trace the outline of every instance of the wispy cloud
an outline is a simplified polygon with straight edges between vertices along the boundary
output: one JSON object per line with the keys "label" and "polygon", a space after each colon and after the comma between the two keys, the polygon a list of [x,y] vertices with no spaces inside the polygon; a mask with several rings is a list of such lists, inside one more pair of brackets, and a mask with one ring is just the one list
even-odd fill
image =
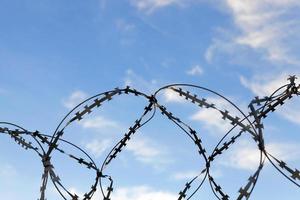
{"label": "wispy cloud", "polygon": [[135,29],[135,25],[132,23],[127,22],[125,19],[119,18],[121,19],[117,19],[115,22],[115,23],[117,30],[118,30],[122,32],[129,32],[134,30]]}
{"label": "wispy cloud", "polygon": [[144,92],[152,92],[156,90],[157,88],[157,80],[153,79],[147,80],[143,77],[134,72],[132,69],[128,69],[125,76],[124,81],[125,86],[129,86],[134,87],[134,88]]}
{"label": "wispy cloud", "polygon": [[[262,97],[263,96],[268,96],[270,95],[281,86],[282,86],[289,83],[287,79],[288,77],[287,73],[283,73],[277,76],[268,76],[258,75],[253,78],[249,80],[242,76],[240,78],[241,83],[247,88],[251,90],[254,94]],[[300,116],[299,112],[297,112],[300,108],[300,101],[297,97],[297,99],[292,99],[295,101],[292,101],[288,102],[281,107],[278,108],[276,114],[280,115],[280,116],[289,121],[298,124],[300,124]]]}
{"label": "wispy cloud", "polygon": [[62,101],[64,106],[69,109],[72,109],[73,108],[78,104],[87,98],[88,96],[85,92],[78,90],[76,91],[75,91],[68,97]]}
{"label": "wispy cloud", "polygon": [[135,39],[134,35],[136,27],[134,23],[128,21],[122,18],[120,18],[115,21],[115,26],[117,30],[120,34],[120,44],[125,46],[130,45],[132,45],[135,41],[136,37]]}
{"label": "wispy cloud", "polygon": [[83,128],[87,128],[98,129],[100,130],[104,128],[116,128],[120,127],[116,121],[107,118],[102,116],[98,115],[97,116],[88,118],[79,123]]}
{"label": "wispy cloud", "polygon": [[[249,143],[248,141],[240,141],[239,144],[233,147],[232,151],[222,157],[219,163],[226,166],[233,168],[247,170],[256,170],[259,164],[260,154],[257,145]],[[266,145],[266,150],[274,156],[285,161],[294,161],[299,160],[300,151],[299,148],[299,144],[293,143],[282,143],[284,142],[278,143],[273,142]]]}
{"label": "wispy cloud", "polygon": [[222,158],[218,161],[221,165],[224,165],[233,168],[238,169],[251,170],[255,170],[259,165],[260,154],[257,145],[250,143],[247,141],[240,141],[238,145],[232,147],[232,151],[228,152],[228,154],[224,154]]}
{"label": "wispy cloud", "polygon": [[206,50],[204,54],[204,56],[205,60],[209,63],[213,63],[215,61],[219,54],[223,54],[228,55],[231,57],[233,57],[236,53],[237,52],[242,53],[239,51],[240,47],[236,43],[232,41],[232,38],[233,36],[229,34],[225,31],[220,29],[218,29],[219,34],[222,35],[220,38],[214,38],[211,43]]}
{"label": "wispy cloud", "polygon": [[196,65],[190,68],[190,69],[186,71],[187,74],[193,76],[197,76],[202,75],[204,71],[203,71],[202,67],[199,66],[201,65]]}
{"label": "wispy cloud", "polygon": [[[183,171],[175,173],[174,173],[171,178],[175,180],[190,180],[194,178],[200,174],[200,171]],[[210,174],[214,175],[212,176],[216,178],[223,176],[222,175],[222,174],[221,170],[217,169],[219,170],[214,169],[210,169]],[[203,175],[206,173],[202,173],[204,174],[201,174],[200,179],[205,176]]]}
{"label": "wispy cloud", "polygon": [[[232,126],[229,121],[222,119],[223,115],[218,111],[214,109],[210,108],[201,108],[195,113],[191,116],[191,119],[195,121],[199,121],[203,123],[205,129],[206,129],[211,133],[215,135],[222,134],[224,134],[232,128]],[[234,116],[239,116],[237,112],[233,107],[233,106],[226,101],[220,98],[208,98],[206,102],[213,103],[220,109],[226,111],[227,110]]]}
{"label": "wispy cloud", "polygon": [[284,108],[283,109],[279,109],[277,113],[278,113],[285,119],[296,124],[300,125],[300,115],[299,111],[300,107],[300,101],[298,98],[297,100],[293,102],[290,104],[286,104]]}
{"label": "wispy cloud", "polygon": [[17,175],[17,171],[14,166],[13,166],[9,164],[2,164],[0,167],[0,178],[12,178]]}
{"label": "wispy cloud", "polygon": [[[212,43],[207,49],[205,56],[208,62],[212,62],[218,53],[222,53],[229,56],[228,60],[234,60],[237,55],[244,55],[243,59],[239,59],[242,65],[251,66],[253,75],[241,76],[240,79],[241,84],[252,91],[255,95],[262,96],[269,95],[279,87],[287,83],[287,79],[288,75],[299,74],[300,61],[298,57],[299,51],[298,47],[300,39],[300,16],[298,11],[300,7],[300,2],[295,0],[282,1],[278,0],[273,1],[269,0],[262,1],[258,0],[247,0],[243,1],[235,0],[224,0],[226,12],[230,14],[233,20],[234,27],[217,29],[224,33],[215,38]],[[299,115],[294,109],[299,107],[297,105],[300,101],[296,101],[289,105],[284,105],[284,111],[278,110],[277,114],[294,123],[300,124]]]}
{"label": "wispy cloud", "polygon": [[179,195],[169,192],[158,189],[154,189],[148,186],[138,186],[136,187],[124,187],[117,190],[116,191],[113,195],[112,198],[116,200],[152,200],[156,199],[165,200],[173,200],[179,197],[177,196]]}
{"label": "wispy cloud", "polygon": [[[139,186],[125,187],[120,187],[113,191],[111,199],[118,200],[152,200],[156,199],[163,200],[173,200],[177,198],[178,196],[177,194],[170,192],[158,189],[155,189],[149,186],[145,185],[144,185]],[[73,187],[69,189],[73,194],[78,194],[83,197],[83,192],[74,187]],[[101,194],[98,189],[92,199],[93,200],[103,199],[102,198],[102,194]]]}
{"label": "wispy cloud", "polygon": [[165,89],[163,93],[163,95],[164,101],[169,102],[179,103],[183,103],[187,102],[183,96],[178,95],[178,93],[171,89]]}
{"label": "wispy cloud", "polygon": [[[221,61],[224,62],[237,64],[241,66],[250,67],[255,76],[257,74],[263,75],[276,75],[283,72],[299,72],[299,67],[300,61],[298,57],[299,51],[298,47],[300,39],[300,16],[298,11],[300,6],[299,1],[293,0],[282,1],[278,0],[266,0],[262,1],[258,0],[247,0],[243,1],[237,0],[224,0],[220,2],[225,14],[231,17],[233,23],[229,26],[215,27],[215,34],[204,55],[207,62],[212,63]],[[248,79],[251,79],[251,75],[248,74]]]}
{"label": "wispy cloud", "polygon": [[[235,0],[225,0],[226,3],[232,15],[235,24],[240,31],[240,35],[236,36],[235,42],[242,45],[246,45],[256,50],[264,51],[267,59],[274,62],[280,62],[290,64],[299,64],[299,60],[292,56],[293,50],[292,43],[294,39],[299,38],[299,20],[297,20],[296,10],[300,5],[299,1],[294,0],[282,1],[278,0],[274,1],[268,0],[264,1],[256,0],[247,0],[243,1]],[[295,13],[295,16],[290,14]]]}
{"label": "wispy cloud", "polygon": [[249,80],[243,76],[240,77],[240,82],[241,80],[242,85],[251,90],[255,95],[262,96],[268,96],[270,95],[277,89],[281,86],[282,86],[288,83],[288,79],[287,81],[288,75],[285,73],[283,73],[278,76],[257,75],[255,76],[250,80]]}
{"label": "wispy cloud", "polygon": [[127,151],[132,152],[135,158],[139,161],[143,163],[149,164],[155,168],[160,170],[164,168],[165,166],[171,162],[171,160],[167,154],[167,149],[164,147],[160,145],[155,141],[145,137],[146,136],[140,137],[142,136],[136,137],[128,143],[127,147]]}
{"label": "wispy cloud", "polygon": [[163,8],[168,6],[177,5],[181,5],[185,2],[182,0],[131,0],[132,5],[136,7],[138,10],[143,11],[149,14],[155,11],[155,10]]}
{"label": "wispy cloud", "polygon": [[218,111],[211,109],[204,109],[200,110],[191,117],[191,119],[196,121],[200,121],[204,123],[206,129],[211,133],[215,135],[218,135],[219,133],[224,134],[231,128],[230,124],[226,121],[222,119],[222,117]]}
{"label": "wispy cloud", "polygon": [[179,180],[190,180],[200,174],[198,171],[187,171],[183,172],[178,172],[172,175],[172,179]]}
{"label": "wispy cloud", "polygon": [[90,152],[97,158],[101,156],[105,150],[107,150],[111,145],[111,141],[108,139],[95,139],[85,144],[85,148]]}
{"label": "wispy cloud", "polygon": [[[124,125],[108,118],[97,115],[99,116],[87,118],[79,123],[82,128],[89,129],[94,129],[101,134],[101,138],[96,138],[92,140],[87,142],[83,141],[85,148],[90,151],[93,155],[97,157],[101,156],[106,149],[111,146],[111,142],[116,135],[121,136],[117,135],[128,128],[124,126]],[[138,161],[152,166],[157,169],[163,168],[166,165],[171,161],[167,153],[167,149],[158,143],[157,141],[144,136],[142,132],[134,136],[128,143],[125,149],[129,152],[133,154],[134,158]]]}
{"label": "wispy cloud", "polygon": [[[170,162],[170,159],[166,152],[168,152],[166,148],[157,143],[157,141],[151,139],[144,136],[142,132],[137,135],[135,135],[133,139],[129,141],[125,149],[129,152],[133,154],[134,158],[138,161],[152,166],[158,169],[163,167]],[[79,123],[80,126],[84,128],[89,128],[97,130],[101,133],[110,133],[105,135],[104,139],[102,138],[97,138],[87,142],[83,142],[86,149],[90,151],[95,157],[101,156],[104,151],[111,146],[111,142],[115,134],[112,134],[112,129],[117,130],[116,134],[121,132],[121,130],[127,130],[123,125],[102,116],[98,116],[86,119]]]}

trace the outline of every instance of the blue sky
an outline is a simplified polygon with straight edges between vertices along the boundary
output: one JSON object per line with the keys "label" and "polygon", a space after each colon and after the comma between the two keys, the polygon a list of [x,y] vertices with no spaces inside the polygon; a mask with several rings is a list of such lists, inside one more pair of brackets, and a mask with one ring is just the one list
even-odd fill
{"label": "blue sky", "polygon": [[[247,112],[247,106],[254,96],[270,95],[275,89],[286,83],[288,75],[299,75],[300,11],[300,4],[298,0],[128,0],[121,1],[111,0],[72,1],[0,0],[0,71],[1,121],[13,122],[33,131],[37,130],[51,135],[62,117],[79,102],[92,95],[118,87],[129,85],[149,94],[164,85],[172,83],[189,83],[208,87],[226,96]],[[177,194],[188,180],[202,169],[203,161],[197,157],[197,151],[190,141],[183,136],[181,132],[164,117],[157,113],[156,117],[136,135],[135,139],[112,165],[108,172],[115,177],[114,200],[132,200],[177,199]],[[112,146],[127,130],[138,117],[147,102],[142,99],[127,96],[117,98],[67,130],[64,137],[86,150],[99,165]],[[38,199],[43,169],[40,160],[33,152],[25,151],[5,135],[1,135],[0,144],[0,193],[3,199]],[[264,121],[266,142],[267,146],[271,152],[296,167],[300,164],[300,153],[298,129],[300,125],[300,117],[297,111],[300,107],[300,100],[293,99]],[[248,177],[254,172],[258,162],[258,151],[250,137],[244,137],[212,166],[212,172],[230,196],[235,199],[241,186],[245,185]],[[230,125],[223,121],[213,112],[202,110],[195,106],[184,103],[170,92],[166,91],[160,95],[160,101],[176,114],[200,132],[205,146],[211,151]],[[251,199],[299,199],[299,189],[272,168],[270,164],[266,164]],[[93,175],[90,171],[82,169],[73,162],[58,155],[54,160],[55,168],[68,189],[81,194],[89,188]],[[232,109],[229,105],[211,94],[196,90],[192,91],[225,108]],[[196,195],[195,199],[215,199],[207,183]],[[49,200],[60,199],[50,183],[47,192]]]}

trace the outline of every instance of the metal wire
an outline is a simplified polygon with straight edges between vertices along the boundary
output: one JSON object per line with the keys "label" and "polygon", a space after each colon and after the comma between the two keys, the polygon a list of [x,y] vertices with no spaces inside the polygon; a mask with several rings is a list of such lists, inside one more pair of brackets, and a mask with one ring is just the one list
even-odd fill
{"label": "metal wire", "polygon": [[[85,100],[73,108],[61,121],[52,135],[43,134],[38,131],[30,131],[13,123],[7,122],[0,122],[0,133],[10,136],[16,143],[26,150],[33,150],[41,160],[43,167],[42,181],[40,191],[39,200],[46,200],[46,190],[50,179],[57,191],[63,199],[80,200],[79,195],[71,192],[67,188],[56,172],[52,160],[53,152],[61,153],[89,170],[94,171],[95,178],[89,190],[85,192],[81,199],[86,200],[90,200],[98,189],[100,189],[103,200],[110,200],[114,189],[114,182],[111,175],[105,174],[105,170],[109,167],[112,161],[116,159],[125,148],[127,144],[141,127],[148,123],[157,115],[158,111],[179,128],[194,144],[205,164],[198,175],[186,183],[182,190],[178,193],[178,200],[191,199],[199,190],[207,178],[213,193],[216,199],[224,200],[228,200],[229,196],[227,193],[216,180],[210,172],[210,168],[216,159],[225,152],[232,147],[241,136],[248,134],[257,145],[260,155],[259,162],[257,168],[242,187],[238,191],[238,196],[233,198],[238,200],[250,198],[258,180],[260,174],[267,160],[288,180],[296,186],[300,187],[300,171],[291,167],[285,162],[268,152],[265,146],[263,130],[263,119],[267,117],[270,113],[275,111],[277,107],[281,106],[288,100],[299,94],[299,85],[295,84],[296,77],[291,75],[288,79],[289,83],[279,88],[267,97],[256,97],[250,102],[248,114],[244,113],[240,108],[228,99],[220,94],[207,88],[195,85],[187,84],[175,84],[167,85],[158,89],[153,95],[147,95],[128,86],[122,89],[117,88],[93,96]],[[101,108],[102,104],[107,103],[114,98],[123,95],[132,95],[146,99],[148,103],[139,118],[135,120],[133,124],[124,135],[122,139],[117,142],[104,159],[100,168],[96,163],[87,152],[75,144],[62,138],[66,129],[76,121],[80,121],[93,111]],[[165,90],[171,90],[177,95],[182,97],[187,102],[194,104],[202,109],[210,109],[220,113],[223,120],[229,121],[232,126],[230,130],[218,141],[211,154],[208,154],[197,131],[172,113],[162,103],[158,101],[158,95]],[[188,88],[199,89],[217,96],[233,107],[243,118],[236,117],[236,113],[232,113],[219,107],[219,105],[204,98],[200,98],[184,88]],[[69,145],[78,150],[86,156],[84,158],[65,151],[61,146],[61,142]],[[108,188],[103,189],[103,180],[109,181]],[[196,180],[200,181],[200,185],[194,186]],[[233,130],[240,129],[234,136]]]}

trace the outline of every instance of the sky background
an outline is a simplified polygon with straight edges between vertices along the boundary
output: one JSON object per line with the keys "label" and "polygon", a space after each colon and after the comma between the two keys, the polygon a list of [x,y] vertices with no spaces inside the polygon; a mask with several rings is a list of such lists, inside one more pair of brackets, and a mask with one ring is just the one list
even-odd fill
{"label": "sky background", "polygon": [[[270,95],[275,89],[287,82],[288,75],[300,75],[300,48],[300,0],[294,0],[92,0],[88,1],[36,0],[0,0],[0,121],[7,121],[15,123],[33,131],[37,130],[51,135],[64,115],[79,102],[92,95],[118,87],[129,85],[149,94],[164,85],[172,83],[191,83],[210,88],[226,96],[247,112],[247,106],[254,96]],[[178,198],[177,193],[183,188],[185,183],[202,169],[203,160],[197,156],[197,149],[180,131],[158,112],[153,121],[141,129],[127,149],[112,164],[108,172],[115,178],[114,200],[152,200],[156,199],[171,200]],[[88,151],[99,165],[112,146],[126,131],[139,116],[147,102],[139,98],[124,96],[115,99],[66,131],[64,137]],[[33,152],[25,151],[17,145],[6,135],[2,135],[0,141],[0,190],[1,198],[15,200],[30,200],[38,198],[43,167],[39,159]],[[300,100],[293,99],[264,121],[266,142],[269,151],[296,167],[300,165],[300,138],[298,131],[300,124]],[[236,198],[240,187],[245,185],[248,177],[254,172],[258,164],[258,152],[255,144],[250,137],[245,136],[231,149],[212,165],[212,173],[232,199]],[[220,116],[208,110],[202,110],[174,96],[169,90],[160,95],[160,101],[174,113],[197,130],[209,152],[227,130],[230,125],[220,119]],[[299,199],[300,190],[272,168],[270,164],[266,164],[251,199]],[[75,163],[57,155],[53,162],[58,173],[66,187],[81,194],[88,190],[94,177],[90,171],[82,169]],[[193,90],[198,96],[205,97],[224,108],[233,109],[228,105],[213,95],[197,90]],[[194,199],[215,199],[207,184],[199,192]],[[60,199],[50,183],[47,192],[48,200]]]}

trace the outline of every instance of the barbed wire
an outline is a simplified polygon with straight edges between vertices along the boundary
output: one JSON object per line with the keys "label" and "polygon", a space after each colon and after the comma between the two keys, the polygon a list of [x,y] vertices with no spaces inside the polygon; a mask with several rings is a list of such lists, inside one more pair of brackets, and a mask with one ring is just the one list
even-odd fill
{"label": "barbed wire", "polygon": [[[46,200],[46,190],[50,180],[62,198],[66,200],[70,199],[75,200],[91,200],[97,189],[100,189],[103,200],[110,200],[114,189],[114,184],[112,176],[105,173],[106,168],[108,168],[113,160],[117,158],[138,130],[153,119],[158,111],[183,131],[193,142],[198,150],[199,156],[204,160],[205,164],[198,175],[186,183],[182,190],[178,193],[178,200],[190,199],[199,191],[206,179],[208,180],[212,191],[216,198],[222,200],[228,200],[229,196],[227,193],[216,180],[210,172],[211,165],[218,157],[231,148],[234,143],[245,134],[249,134],[257,145],[260,155],[258,167],[238,192],[237,200],[245,199],[249,199],[257,183],[260,173],[268,160],[285,178],[298,187],[300,187],[300,171],[291,167],[281,159],[274,156],[267,150],[264,140],[264,128],[262,120],[288,100],[300,94],[299,89],[300,85],[295,84],[296,76],[289,76],[287,84],[280,87],[269,96],[263,97],[255,97],[248,106],[249,110],[247,114],[227,98],[216,92],[207,88],[195,85],[187,84],[172,84],[160,88],[152,95],[148,95],[128,86],[122,89],[117,88],[91,97],[85,100],[73,108],[61,121],[52,135],[43,134],[38,131],[30,131],[18,125],[8,122],[0,122],[0,133],[10,136],[16,143],[26,150],[33,150],[41,160],[43,167],[42,181],[38,200]],[[126,132],[121,140],[119,140],[107,155],[102,164],[99,168],[96,163],[87,152],[75,144],[62,138],[66,129],[73,123],[80,121],[93,111],[98,109],[104,104],[121,95],[131,95],[146,99],[148,102],[140,116]],[[181,96],[185,101],[194,104],[202,109],[211,109],[220,113],[223,119],[231,124],[231,128],[220,140],[210,155],[207,152],[197,131],[177,117],[158,101],[157,96],[165,90],[172,90],[177,96]],[[89,190],[85,192],[81,198],[67,189],[58,175],[52,162],[53,152],[58,152],[68,157],[82,166],[94,172],[95,176],[94,180]],[[191,88],[203,90],[217,96],[235,108],[242,117],[238,117],[235,113],[222,108],[207,99],[198,97],[198,96],[182,88]],[[70,153],[60,147],[62,142],[75,148],[85,155],[85,158]],[[236,129],[239,129],[238,133],[227,139],[229,135]],[[104,189],[103,182],[104,180],[108,181],[108,188]],[[200,180],[200,184],[196,186],[192,187],[196,180]]]}

